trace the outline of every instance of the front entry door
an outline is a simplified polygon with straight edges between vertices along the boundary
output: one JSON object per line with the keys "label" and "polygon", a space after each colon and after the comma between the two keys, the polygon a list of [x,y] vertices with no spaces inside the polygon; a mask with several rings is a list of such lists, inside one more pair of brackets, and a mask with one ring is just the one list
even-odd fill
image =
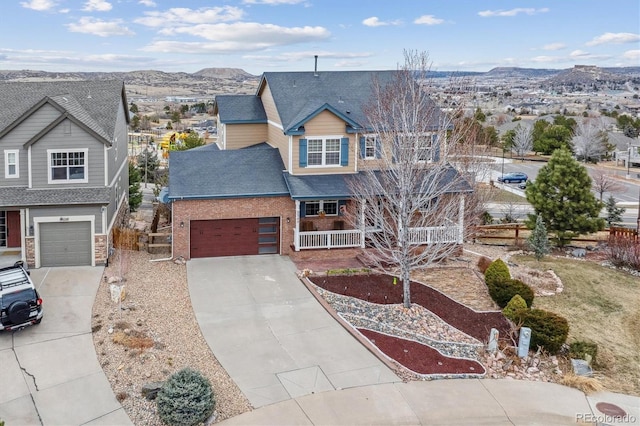
{"label": "front entry door", "polygon": [[21,247],[20,219],[20,215],[19,211],[6,211],[6,222],[7,228],[6,234],[7,247],[11,248],[14,247]]}

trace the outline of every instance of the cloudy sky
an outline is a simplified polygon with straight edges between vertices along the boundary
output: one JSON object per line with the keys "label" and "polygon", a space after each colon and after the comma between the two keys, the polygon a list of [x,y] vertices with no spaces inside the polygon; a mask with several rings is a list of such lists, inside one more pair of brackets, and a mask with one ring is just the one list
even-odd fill
{"label": "cloudy sky", "polygon": [[640,66],[640,2],[636,0],[524,0],[182,0],[1,0],[0,11],[3,33],[0,39],[0,69],[25,69],[55,71],[126,71],[147,69],[191,72],[210,67],[234,67],[257,75],[265,71],[313,70],[315,54],[319,56],[318,68],[329,70],[391,69],[403,62],[403,50],[427,51],[436,71],[486,71],[498,66],[545,68],[568,68],[578,64],[605,66]]}

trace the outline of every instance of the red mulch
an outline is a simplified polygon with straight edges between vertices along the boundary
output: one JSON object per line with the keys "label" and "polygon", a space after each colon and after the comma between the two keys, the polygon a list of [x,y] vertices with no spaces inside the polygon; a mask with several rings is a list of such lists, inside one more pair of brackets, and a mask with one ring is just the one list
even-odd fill
{"label": "red mulch", "polygon": [[420,374],[485,374],[485,369],[478,361],[446,357],[436,350],[426,345],[413,341],[383,334],[373,331],[365,329],[357,329],[387,356],[413,371]]}
{"label": "red mulch", "polygon": [[[483,342],[488,341],[491,328],[495,328],[500,332],[500,336],[508,336],[510,328],[509,323],[501,312],[476,312],[428,286],[411,281],[411,302],[418,304],[430,311],[455,328]],[[400,280],[394,285],[392,276],[380,274],[371,274],[369,275],[331,276],[312,278],[313,283],[331,292],[379,304],[403,304],[402,284]]]}

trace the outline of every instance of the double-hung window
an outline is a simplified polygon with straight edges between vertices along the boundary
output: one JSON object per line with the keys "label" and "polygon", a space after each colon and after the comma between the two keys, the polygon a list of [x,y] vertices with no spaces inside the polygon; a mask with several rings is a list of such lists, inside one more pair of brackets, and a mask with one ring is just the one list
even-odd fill
{"label": "double-hung window", "polygon": [[88,152],[87,148],[79,150],[48,150],[49,162],[49,183],[67,183],[71,182],[84,183],[88,182],[87,168]]}
{"label": "double-hung window", "polygon": [[427,134],[418,136],[417,147],[417,160],[421,162],[429,162],[433,161],[433,157],[435,144],[436,136],[435,134]]}
{"label": "double-hung window", "polygon": [[5,150],[5,178],[19,178],[19,165],[18,161],[19,155],[19,150]]}
{"label": "double-hung window", "polygon": [[305,202],[305,217],[314,216],[319,216],[321,212],[329,216],[338,216],[338,200],[320,200],[318,201],[309,201]]}
{"label": "double-hung window", "polygon": [[341,163],[340,159],[341,149],[341,137],[327,137],[325,138],[309,138],[307,142],[307,166],[339,166]]}
{"label": "double-hung window", "polygon": [[376,157],[376,136],[374,135],[369,135],[365,137],[364,156],[365,159],[375,159]]}

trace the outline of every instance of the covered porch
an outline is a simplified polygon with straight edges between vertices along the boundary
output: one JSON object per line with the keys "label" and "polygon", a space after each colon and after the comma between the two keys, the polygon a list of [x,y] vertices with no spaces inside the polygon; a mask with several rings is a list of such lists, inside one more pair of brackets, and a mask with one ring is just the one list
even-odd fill
{"label": "covered porch", "polygon": [[[345,175],[322,175],[294,176],[286,174],[285,179],[295,205],[294,250],[330,249],[341,248],[366,248],[367,239],[382,231],[380,227],[366,225],[365,215],[366,203],[356,207]],[[460,197],[457,222],[448,220],[446,224],[408,229],[411,244],[420,245],[429,245],[447,243],[463,244],[464,197]],[[346,220],[346,211],[358,211],[360,216],[355,227]]]}

